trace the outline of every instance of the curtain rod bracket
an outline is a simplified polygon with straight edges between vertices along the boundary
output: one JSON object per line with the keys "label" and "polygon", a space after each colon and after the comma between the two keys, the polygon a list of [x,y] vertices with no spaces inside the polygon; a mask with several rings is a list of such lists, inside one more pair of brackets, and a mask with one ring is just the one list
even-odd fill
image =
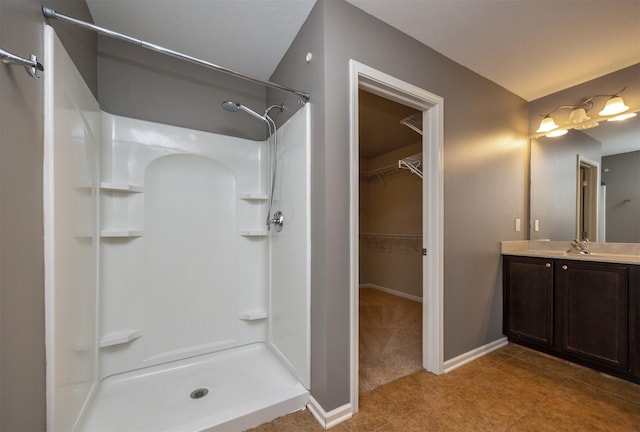
{"label": "curtain rod bracket", "polygon": [[44,68],[42,64],[38,62],[36,55],[32,54],[30,55],[30,59],[23,58],[13,54],[5,50],[0,49],[0,59],[3,64],[23,66],[28,74],[35,79],[39,79],[41,77],[36,73],[44,71]]}

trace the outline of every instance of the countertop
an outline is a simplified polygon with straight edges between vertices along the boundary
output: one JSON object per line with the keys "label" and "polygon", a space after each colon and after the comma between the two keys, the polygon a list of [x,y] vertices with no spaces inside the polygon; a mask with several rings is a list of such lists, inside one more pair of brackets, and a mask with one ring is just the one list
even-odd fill
{"label": "countertop", "polygon": [[589,244],[589,248],[590,254],[586,255],[566,252],[570,247],[570,241],[534,241],[525,240],[521,241],[505,241],[501,242],[501,254],[506,255],[540,257],[572,260],[632,264],[640,265],[640,243],[602,243],[594,242]]}

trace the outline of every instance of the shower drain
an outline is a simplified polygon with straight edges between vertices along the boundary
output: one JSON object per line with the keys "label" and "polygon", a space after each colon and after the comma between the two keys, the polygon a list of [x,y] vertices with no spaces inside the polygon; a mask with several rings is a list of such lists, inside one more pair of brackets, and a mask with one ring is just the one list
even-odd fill
{"label": "shower drain", "polygon": [[209,390],[206,388],[200,388],[195,390],[190,393],[190,398],[193,399],[199,399],[204,397],[208,394]]}

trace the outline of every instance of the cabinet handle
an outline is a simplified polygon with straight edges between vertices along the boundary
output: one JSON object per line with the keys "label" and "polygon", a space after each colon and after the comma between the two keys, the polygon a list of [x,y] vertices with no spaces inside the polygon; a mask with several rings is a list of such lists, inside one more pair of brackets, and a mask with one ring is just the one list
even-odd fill
{"label": "cabinet handle", "polygon": [[566,270],[569,268],[565,265],[563,265],[562,268],[562,270]]}
{"label": "cabinet handle", "polygon": [[546,263],[545,266],[547,268],[551,268],[551,264],[550,263]]}

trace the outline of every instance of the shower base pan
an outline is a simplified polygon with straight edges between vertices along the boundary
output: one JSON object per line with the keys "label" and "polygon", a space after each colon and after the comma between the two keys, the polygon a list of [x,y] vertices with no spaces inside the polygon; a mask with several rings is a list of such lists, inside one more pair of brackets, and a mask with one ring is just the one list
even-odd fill
{"label": "shower base pan", "polygon": [[79,430],[87,432],[141,431],[188,432],[196,431],[227,432],[242,431],[291,412],[302,409],[307,405],[309,393],[264,344],[259,343],[112,376],[103,380]]}

